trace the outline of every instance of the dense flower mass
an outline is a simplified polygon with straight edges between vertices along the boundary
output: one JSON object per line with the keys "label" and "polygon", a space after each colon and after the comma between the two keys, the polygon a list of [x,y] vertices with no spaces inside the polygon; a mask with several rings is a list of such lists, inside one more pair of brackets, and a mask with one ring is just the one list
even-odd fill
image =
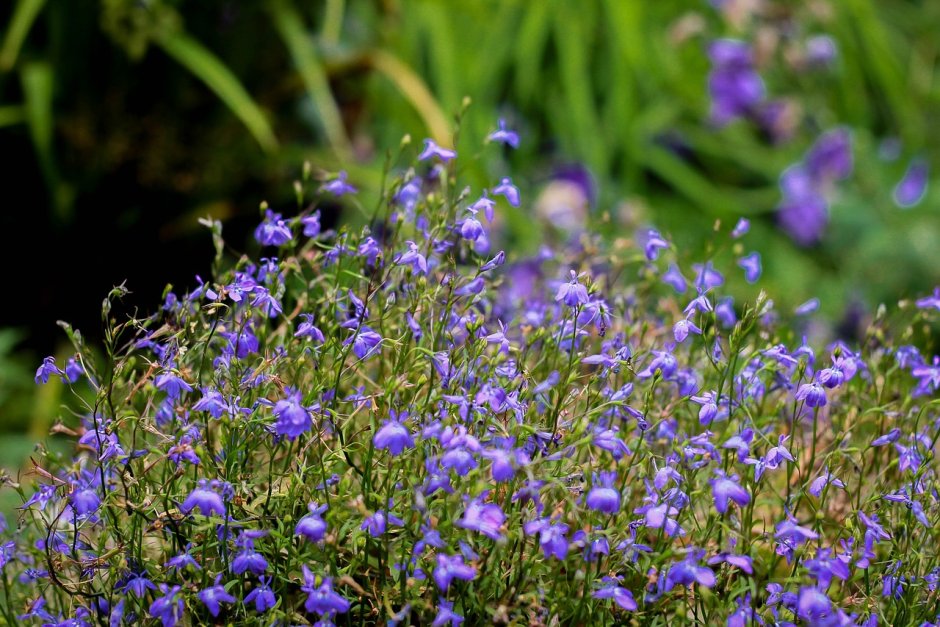
{"label": "dense flower mass", "polygon": [[[500,209],[520,204],[524,196],[507,176],[491,188],[456,194],[457,153],[428,140],[417,160],[391,184],[376,222],[361,230],[322,231],[316,204],[357,193],[344,172],[308,191],[299,216],[266,208],[255,237],[271,256],[256,262],[246,258],[186,295],[174,296],[150,319],[109,322],[127,345],[102,364],[73,332],[77,354],[63,370],[49,357],[36,372],[37,384],[82,386],[96,401],[80,421],[56,427],[76,440],[72,459],[37,449],[35,476],[15,486],[23,500],[17,525],[0,525],[0,557],[6,601],[0,609],[9,624],[410,624],[617,624],[840,625],[937,624],[940,574],[936,447],[940,434],[940,360],[914,345],[913,324],[926,331],[940,313],[940,291],[902,309],[895,322],[880,314],[862,343],[817,345],[803,337],[818,300],[801,307],[793,321],[754,286],[761,274],[760,252],[744,253],[749,221],[717,226],[713,250],[701,261],[679,255],[668,234],[646,227],[610,248],[590,234],[530,258],[490,249]],[[725,41],[712,49],[717,119],[752,113],[765,95],[746,48]],[[786,179],[789,200],[808,203],[852,168],[847,135],[827,135]],[[519,138],[501,123],[488,142],[512,148]],[[906,203],[922,192],[914,180],[901,193]],[[752,295],[737,305],[730,293]]]}

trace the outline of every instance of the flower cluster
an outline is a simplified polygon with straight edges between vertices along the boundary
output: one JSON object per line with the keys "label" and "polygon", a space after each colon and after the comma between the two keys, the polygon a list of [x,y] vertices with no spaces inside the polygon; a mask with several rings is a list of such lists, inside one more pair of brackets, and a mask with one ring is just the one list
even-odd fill
{"label": "flower cluster", "polygon": [[[158,313],[143,320],[113,321],[103,361],[82,345],[64,370],[50,357],[38,368],[37,381],[88,387],[95,401],[81,420],[55,429],[74,438],[74,456],[37,453],[33,479],[13,486],[24,497],[17,524],[0,530],[4,618],[11,624],[251,623],[276,624],[607,624],[611,623],[813,625],[937,624],[940,574],[936,446],[940,431],[940,360],[915,348],[909,328],[880,315],[862,344],[813,345],[761,291],[737,306],[727,289],[743,294],[760,277],[760,255],[739,256],[749,223],[719,228],[707,260],[681,258],[667,236],[649,228],[609,249],[591,235],[528,259],[496,250],[493,226],[502,207],[521,204],[521,191],[508,177],[486,190],[462,190],[457,183],[457,152],[428,140],[419,156],[386,190],[375,222],[361,230],[323,231],[315,203],[357,193],[343,173],[312,190],[300,182],[300,212],[266,210],[255,234],[267,257],[245,259],[187,294],[169,294]],[[819,148],[805,159],[815,181],[838,179],[848,166],[840,150]],[[899,313],[908,323],[936,319],[936,294]],[[489,141],[515,147],[519,139],[501,123]],[[750,72],[740,58],[734,72]]]}

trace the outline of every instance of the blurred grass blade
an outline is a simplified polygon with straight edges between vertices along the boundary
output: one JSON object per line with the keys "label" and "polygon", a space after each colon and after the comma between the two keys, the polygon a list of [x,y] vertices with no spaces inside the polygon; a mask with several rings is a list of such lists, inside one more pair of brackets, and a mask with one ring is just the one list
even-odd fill
{"label": "blurred grass blade", "polygon": [[369,55],[373,67],[388,78],[414,107],[422,118],[432,139],[441,146],[451,147],[452,142],[452,131],[450,123],[437,102],[420,77],[410,68],[396,57],[382,50],[375,50]]}
{"label": "blurred grass blade", "polygon": [[342,161],[350,161],[352,153],[350,142],[345,131],[341,114],[330,89],[326,74],[311,36],[305,27],[301,17],[290,3],[284,0],[272,0],[270,6],[276,29],[287,48],[292,59],[318,112],[322,129],[329,143]]}
{"label": "blurred grass blade", "polygon": [[26,115],[24,107],[20,106],[13,105],[9,106],[4,106],[0,107],[0,128],[14,125],[22,123],[26,120]]}
{"label": "blurred grass blade", "polygon": [[182,32],[167,32],[156,39],[157,44],[170,56],[206,84],[245,125],[265,152],[274,152],[278,147],[277,139],[263,112],[234,75],[214,54],[200,43]]}
{"label": "blurred grass blade", "polygon": [[18,0],[7,29],[0,52],[0,71],[9,71],[15,64],[22,46],[32,26],[47,0]]}

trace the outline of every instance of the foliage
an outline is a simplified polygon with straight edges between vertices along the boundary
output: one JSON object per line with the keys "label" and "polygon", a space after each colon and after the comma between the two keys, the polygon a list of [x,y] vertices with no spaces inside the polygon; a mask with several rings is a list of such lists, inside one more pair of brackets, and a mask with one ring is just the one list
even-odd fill
{"label": "foliage", "polygon": [[[118,322],[111,311],[126,290],[117,287],[105,301],[104,360],[95,360],[76,332],[65,325],[77,353],[63,369],[51,356],[37,370],[37,381],[60,379],[95,394],[80,421],[56,426],[76,443],[71,455],[39,451],[32,478],[10,483],[26,502],[0,546],[7,621],[162,622],[163,626],[225,622],[380,624],[626,624],[914,624],[938,620],[937,392],[940,368],[908,342],[940,309],[940,291],[889,314],[882,308],[858,347],[838,341],[821,350],[800,339],[816,304],[808,302],[794,319],[757,288],[761,255],[751,253],[747,220],[712,231],[705,256],[687,258],[659,231],[644,229],[609,246],[585,230],[528,258],[495,250],[501,215],[522,201],[510,178],[464,188],[462,159],[428,139],[414,162],[408,144],[389,164],[380,203],[363,206],[344,171],[317,183],[308,167],[296,187],[296,212],[262,205],[263,219],[254,234],[266,257],[242,257],[225,272],[221,223],[208,219],[217,253],[217,275],[186,294],[168,291],[158,313]],[[319,207],[338,200],[369,217],[363,229],[323,230]],[[511,127],[492,132],[487,152],[517,142]],[[737,307],[728,294],[731,286],[749,296]]]}

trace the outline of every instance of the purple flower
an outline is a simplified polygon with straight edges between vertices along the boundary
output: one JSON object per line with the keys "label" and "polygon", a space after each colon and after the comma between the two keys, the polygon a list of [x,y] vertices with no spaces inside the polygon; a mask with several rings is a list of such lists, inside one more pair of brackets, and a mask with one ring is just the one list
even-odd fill
{"label": "purple flower", "polygon": [[432,139],[424,139],[424,149],[418,156],[418,160],[423,161],[436,157],[444,162],[450,161],[457,156],[456,152],[452,150],[444,148],[438,145]]}
{"label": "purple flower", "polygon": [[95,490],[90,488],[85,488],[74,491],[69,498],[70,503],[76,515],[84,517],[94,514],[100,508],[100,498]]}
{"label": "purple flower", "polygon": [[309,595],[304,605],[308,612],[314,612],[321,616],[347,612],[350,606],[350,602],[334,591],[332,587],[332,579],[328,577],[323,577],[319,586],[316,585],[316,578],[306,565],[302,565],[304,582],[300,589]]}
{"label": "purple flower", "polygon": [[253,541],[249,538],[239,541],[243,543],[243,548],[236,556],[232,563],[232,573],[239,575],[249,572],[256,575],[261,575],[265,573],[268,567],[267,561],[261,553],[257,552],[254,548]]}
{"label": "purple flower", "polygon": [[724,284],[724,276],[716,270],[710,260],[704,264],[693,264],[692,267],[696,274],[696,278],[694,284],[701,294],[718,287]]}
{"label": "purple flower", "polygon": [[690,332],[701,335],[703,331],[689,319],[682,319],[675,323],[673,330],[674,337],[677,343],[683,343],[687,338]]}
{"label": "purple flower", "polygon": [[687,283],[686,279],[682,274],[678,267],[674,264],[670,264],[669,269],[662,276],[662,281],[672,287],[677,292],[681,294],[685,292],[687,288]]}
{"label": "purple flower", "polygon": [[708,77],[708,90],[712,101],[710,117],[715,124],[722,126],[739,117],[744,117],[754,114],[765,98],[765,89],[763,81],[754,68],[750,46],[745,42],[729,39],[718,39],[709,44],[708,55],[712,64],[712,69]]}
{"label": "purple flower", "polygon": [[520,207],[520,194],[518,189],[509,178],[503,178],[498,186],[492,189],[492,193],[495,195],[502,195],[512,207]]}
{"label": "purple flower", "polygon": [[200,591],[197,596],[203,603],[214,618],[219,615],[222,603],[236,603],[237,599],[226,591],[225,589],[219,582],[221,575],[216,578],[214,585]]}
{"label": "purple flower", "polygon": [[325,340],[325,337],[321,330],[314,324],[315,317],[311,314],[302,313],[300,316],[303,320],[298,326],[296,331],[293,337],[307,338],[318,344],[322,344]]}
{"label": "purple flower", "polygon": [[444,592],[448,589],[452,581],[456,579],[467,581],[473,580],[476,576],[477,572],[475,568],[469,565],[465,564],[461,555],[448,556],[440,552],[437,556],[437,562],[433,572],[433,577],[438,587]]}
{"label": "purple flower", "polygon": [[936,309],[940,310],[940,285],[934,289],[933,295],[921,298],[916,301],[916,306],[921,309]]}
{"label": "purple flower", "polygon": [[185,514],[189,514],[194,509],[198,509],[202,515],[209,516],[214,514],[223,517],[226,515],[226,510],[222,495],[217,491],[211,488],[203,479],[197,488],[194,489],[185,500],[180,510]]}
{"label": "purple flower", "polygon": [[739,555],[727,553],[721,553],[707,560],[707,565],[715,565],[721,563],[727,563],[738,568],[739,568],[748,574],[753,574],[753,565],[751,557],[744,555]]}
{"label": "purple flower", "polygon": [[265,218],[262,222],[256,229],[254,235],[256,240],[264,246],[281,246],[292,240],[292,233],[286,221],[282,219],[281,214],[275,213],[269,209],[265,212]]}
{"label": "purple flower", "polygon": [[830,473],[828,468],[825,468],[820,476],[813,480],[809,489],[810,494],[818,498],[827,485],[831,485],[845,489],[845,484],[831,473]]}
{"label": "purple flower", "polygon": [[506,520],[506,516],[499,505],[494,503],[483,504],[481,497],[473,498],[467,505],[462,517],[456,524],[459,527],[477,531],[493,540],[500,540],[503,536],[501,532],[502,527]]}
{"label": "purple flower", "polygon": [[448,601],[444,598],[440,598],[438,604],[438,610],[434,620],[430,627],[445,627],[449,622],[451,627],[459,627],[464,621],[464,617],[458,614],[453,611],[453,603]]}
{"label": "purple flower", "polygon": [[167,370],[156,377],[155,382],[155,387],[167,393],[167,397],[174,400],[178,399],[183,392],[190,392],[193,388],[180,376],[171,370]]}
{"label": "purple flower", "polygon": [[745,218],[740,218],[736,224],[730,236],[735,239],[739,239],[749,231],[751,225],[749,220]]}
{"label": "purple flower", "polygon": [[825,390],[819,382],[815,381],[811,383],[801,385],[796,395],[796,400],[805,400],[807,406],[813,408],[822,407],[826,405],[827,401]]}
{"label": "purple flower", "polygon": [[394,456],[400,455],[406,448],[413,448],[415,444],[411,432],[403,423],[408,417],[408,412],[404,411],[397,413],[391,409],[391,419],[383,421],[383,426],[377,431],[374,437],[374,443],[376,448],[381,449],[387,449]]}
{"label": "purple flower", "polygon": [[819,307],[820,303],[819,299],[814,297],[808,300],[802,304],[797,307],[794,311],[795,314],[799,316],[806,315],[815,312]]}
{"label": "purple flower", "polygon": [[315,210],[312,214],[302,217],[300,221],[303,227],[303,235],[312,238],[317,237],[321,231],[321,215],[319,210]]}
{"label": "purple flower", "polygon": [[910,208],[921,202],[926,194],[929,180],[927,162],[921,159],[916,159],[911,162],[904,175],[894,189],[893,198],[896,205],[901,208]]}
{"label": "purple flower", "polygon": [[[320,186],[319,191],[329,193],[337,197],[358,192],[356,188],[347,182],[347,173],[341,170],[336,177],[328,180]],[[305,235],[307,234],[305,228]]]}
{"label": "purple flower", "polygon": [[253,603],[257,612],[264,613],[276,605],[277,600],[270,586],[271,581],[270,577],[261,577],[257,586],[247,594],[244,600],[245,605],[249,605]]}
{"label": "purple flower", "polygon": [[728,509],[729,501],[732,501],[742,508],[750,502],[750,494],[738,483],[739,479],[737,475],[726,476],[722,473],[718,472],[715,478],[710,480],[715,508],[722,515],[726,513]]}
{"label": "purple flower", "polygon": [[605,584],[600,588],[592,592],[592,597],[600,599],[613,599],[616,604],[628,611],[635,611],[638,607],[632,593],[628,590],[619,585],[619,580],[612,577],[604,577],[601,581]]}
{"label": "purple flower", "polygon": [[754,283],[759,279],[762,270],[761,265],[761,258],[759,252],[752,252],[752,253],[738,260],[738,266],[745,270],[745,280],[749,283]]}
{"label": "purple flower", "polygon": [[65,370],[65,377],[69,383],[73,384],[79,380],[79,378],[85,374],[84,368],[81,362],[75,357],[71,357],[67,362]]}
{"label": "purple flower", "polygon": [[540,546],[546,558],[553,556],[560,560],[565,560],[569,549],[569,545],[566,535],[569,529],[567,524],[555,522],[548,518],[540,518],[524,524],[523,531],[528,535],[539,534]]}
{"label": "purple flower", "polygon": [[833,611],[832,602],[823,590],[812,587],[805,587],[800,589],[797,605],[796,614],[810,625],[821,625],[838,624],[828,619],[833,619]]}
{"label": "purple flower", "polygon": [[315,502],[308,505],[309,513],[299,520],[295,528],[295,535],[300,535],[313,542],[318,542],[323,539],[327,528],[327,524],[321,516],[327,509],[327,505],[318,506]]}
{"label": "purple flower", "polygon": [[822,134],[814,144],[804,159],[804,164],[814,180],[824,184],[830,181],[836,181],[845,179],[850,175],[853,169],[852,138],[848,128],[838,128]]}
{"label": "purple flower", "polygon": [[273,412],[276,418],[275,431],[278,436],[286,437],[290,440],[294,440],[312,427],[312,417],[309,410],[302,405],[300,392],[287,389],[288,396],[275,404]]}
{"label": "purple flower", "polygon": [[484,232],[482,224],[477,220],[475,216],[471,215],[461,222],[460,231],[462,238],[470,241],[474,241],[481,236]]}
{"label": "purple flower", "polygon": [[506,128],[505,120],[501,118],[498,121],[498,129],[494,131],[487,137],[488,141],[503,143],[513,148],[517,148],[519,144],[519,137],[517,133]]}
{"label": "purple flower", "polygon": [[683,561],[673,564],[669,569],[666,575],[665,591],[670,591],[677,585],[688,587],[695,583],[710,588],[715,585],[715,579],[714,572],[706,566],[701,566],[699,563],[705,551],[692,551]]}
{"label": "purple flower", "polygon": [[668,248],[669,244],[660,234],[657,230],[651,229],[646,232],[646,238],[644,246],[644,250],[647,260],[652,261],[656,260],[658,258],[660,250]]}
{"label": "purple flower", "polygon": [[899,440],[901,433],[900,428],[894,428],[887,433],[877,438],[871,442],[871,446],[878,447],[893,443]]}
{"label": "purple flower", "polygon": [[344,345],[352,344],[352,348],[353,352],[360,360],[364,360],[379,353],[383,339],[380,335],[367,326],[363,326],[359,331],[345,340]]}
{"label": "purple flower", "polygon": [[160,584],[160,590],[164,596],[155,599],[149,608],[149,613],[152,617],[161,621],[163,627],[174,627],[182,619],[184,612],[184,603],[181,591],[181,586],[177,585],[171,588],[166,584]]}
{"label": "purple flower", "polygon": [[147,577],[146,571],[134,572],[129,573],[123,585],[120,589],[125,593],[131,592],[138,598],[142,598],[146,595],[148,590],[156,590],[157,586],[152,583]]}
{"label": "purple flower", "polygon": [[559,287],[554,300],[562,302],[569,307],[575,307],[588,303],[588,295],[586,287],[579,283],[577,275],[572,269],[570,281],[566,283],[562,283]]}
{"label": "purple flower", "polygon": [[594,476],[594,485],[589,492],[587,496],[586,503],[589,508],[607,514],[616,514],[620,509],[620,493],[615,486],[617,475],[615,471],[602,472]]}

